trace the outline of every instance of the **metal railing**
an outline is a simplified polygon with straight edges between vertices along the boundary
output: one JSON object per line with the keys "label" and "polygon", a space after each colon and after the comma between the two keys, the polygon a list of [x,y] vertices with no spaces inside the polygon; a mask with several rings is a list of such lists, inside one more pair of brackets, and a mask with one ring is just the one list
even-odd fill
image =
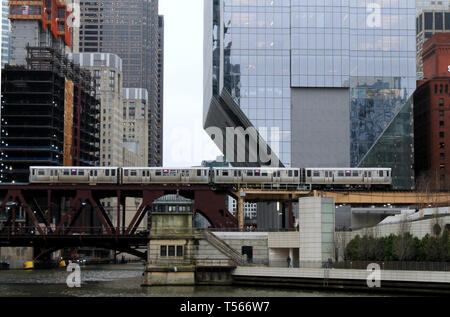
{"label": "metal railing", "polygon": [[355,269],[366,270],[369,264],[375,263],[379,265],[382,270],[395,270],[418,271],[443,271],[450,272],[450,262],[420,262],[398,261],[346,261],[344,262],[336,262],[332,263],[332,268],[339,269]]}
{"label": "metal railing", "polygon": [[237,251],[231,247],[222,240],[207,230],[205,230],[205,237],[207,241],[213,245],[218,249],[223,252],[233,260],[239,265],[245,265],[246,263],[243,256]]}
{"label": "metal railing", "polygon": [[[64,226],[58,229],[53,226],[51,228],[47,228],[44,224],[39,228],[43,231],[45,236],[110,236],[123,235],[124,228],[120,228],[117,233],[117,228],[112,228],[112,233],[110,233],[103,227],[66,227]],[[39,231],[36,227],[32,226],[8,226],[6,227],[0,227],[0,237],[11,236],[39,236],[41,235]],[[149,232],[146,227],[138,227],[134,235],[126,235],[129,236],[138,236],[147,237],[149,236]]]}

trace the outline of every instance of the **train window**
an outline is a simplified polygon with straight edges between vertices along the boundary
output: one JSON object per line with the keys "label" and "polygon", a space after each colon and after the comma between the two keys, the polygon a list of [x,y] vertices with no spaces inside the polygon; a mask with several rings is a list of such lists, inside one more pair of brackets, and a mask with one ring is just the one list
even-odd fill
{"label": "train window", "polygon": [[338,176],[340,177],[344,177],[344,172],[342,171],[338,171]]}
{"label": "train window", "polygon": [[222,176],[229,176],[229,175],[228,171],[224,170],[223,169]]}
{"label": "train window", "polygon": [[165,170],[167,169],[163,170],[163,174],[168,174],[169,172],[169,170]]}
{"label": "train window", "polygon": [[147,170],[146,172],[146,176],[149,177],[150,177],[150,171]]}
{"label": "train window", "polygon": [[161,176],[161,170],[157,170],[155,173],[156,176]]}
{"label": "train window", "polygon": [[384,174],[382,170],[381,172],[380,170],[379,175],[381,177],[385,176],[382,174]]}
{"label": "train window", "polygon": [[201,176],[201,170],[197,170],[197,176]]}
{"label": "train window", "polygon": [[292,170],[289,170],[288,173],[288,177],[292,177],[293,175]]}
{"label": "train window", "polygon": [[311,170],[308,170],[307,173],[307,177],[311,177]]}
{"label": "train window", "polygon": [[237,177],[238,173],[239,172],[235,170],[234,173],[234,177]]}
{"label": "train window", "polygon": [[80,176],[84,176],[85,174],[83,170],[79,170],[81,171],[78,171],[78,175]]}
{"label": "train window", "polygon": [[386,171],[386,176],[389,177],[390,176],[390,172],[388,171]]}
{"label": "train window", "polygon": [[105,176],[110,176],[110,170],[106,169],[108,170],[105,170]]}
{"label": "train window", "polygon": [[314,171],[313,174],[314,177],[320,177],[320,172],[318,171]]}
{"label": "train window", "polygon": [[255,176],[260,176],[261,171],[259,170],[255,170],[254,173]]}
{"label": "train window", "polygon": [[94,172],[94,176],[97,177],[98,176],[98,172],[96,169]]}
{"label": "train window", "polygon": [[112,170],[111,172],[111,176],[116,176],[116,170]]}
{"label": "train window", "polygon": [[178,172],[179,171],[173,170],[171,170],[169,175],[172,176],[177,176]]}
{"label": "train window", "polygon": [[64,170],[63,172],[63,176],[64,175],[66,176],[70,174],[69,170]]}
{"label": "train window", "polygon": [[77,170],[76,169],[72,169],[71,172],[71,176],[76,176],[77,174]]}
{"label": "train window", "polygon": [[359,172],[357,171],[353,171],[352,176],[354,177],[358,177],[359,176]]}
{"label": "train window", "polygon": [[43,170],[39,170],[38,172],[38,176],[44,176],[45,175],[45,171]]}
{"label": "train window", "polygon": [[329,175],[328,171],[325,171],[325,177],[329,177]]}
{"label": "train window", "polygon": [[368,177],[372,177],[372,172],[369,171],[368,173]]}
{"label": "train window", "polygon": [[131,170],[130,172],[130,176],[137,176],[137,171],[135,170]]}
{"label": "train window", "polygon": [[253,176],[253,171],[249,171],[251,170],[247,171],[247,176]]}
{"label": "train window", "polygon": [[129,175],[129,171],[128,170],[124,170],[124,176],[128,176]]}
{"label": "train window", "polygon": [[351,172],[352,171],[349,170],[345,171],[345,175],[346,177],[350,177],[351,176]]}
{"label": "train window", "polygon": [[299,176],[299,172],[300,171],[296,170],[294,172],[294,177],[298,177]]}
{"label": "train window", "polygon": [[262,175],[263,177],[267,177],[268,175],[268,173],[267,172],[263,172]]}

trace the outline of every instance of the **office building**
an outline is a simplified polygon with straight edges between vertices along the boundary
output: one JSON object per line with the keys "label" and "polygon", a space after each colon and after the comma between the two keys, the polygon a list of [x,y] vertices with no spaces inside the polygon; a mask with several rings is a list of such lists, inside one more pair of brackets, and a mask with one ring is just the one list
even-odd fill
{"label": "office building", "polygon": [[[147,166],[148,150],[148,131],[147,127],[148,117],[148,93],[146,89],[138,88],[123,88],[123,141],[124,151],[128,152],[123,166],[133,166],[142,167]],[[136,159],[133,158],[135,155]]]}
{"label": "office building", "polygon": [[158,57],[158,91],[157,110],[155,120],[155,124],[157,127],[156,148],[155,161],[162,162],[163,144],[163,126],[164,114],[163,110],[164,100],[164,16],[160,15],[159,18]]}
{"label": "office building", "polygon": [[158,77],[158,45],[160,22],[158,15],[158,0],[116,1],[112,0],[92,1],[81,0],[81,21],[79,47],[80,52],[89,52],[112,53],[118,55],[123,61],[123,79],[124,87],[133,88],[146,88],[149,96],[148,103],[149,107],[148,126],[149,147],[148,156],[148,166],[162,166],[162,104],[158,103],[159,82]]}
{"label": "office building", "polygon": [[450,33],[438,33],[426,41],[423,47],[423,59],[424,77],[427,79],[419,82],[414,98],[414,110],[415,154],[416,181],[418,189],[425,190],[448,190],[450,187],[450,178],[449,174],[450,164],[450,153],[448,150],[450,143],[450,119],[449,121],[450,97],[449,89],[450,81]]}
{"label": "office building", "polygon": [[116,54],[102,53],[77,53],[73,54],[69,54],[69,58],[73,59],[74,63],[87,70],[89,70],[96,81],[96,93],[99,97],[101,106],[100,113],[100,166],[122,166],[123,162],[123,139],[122,135],[123,123],[122,90],[122,61]]}
{"label": "office building", "polygon": [[[204,82],[204,125],[209,127],[211,122],[236,126],[245,121],[240,112],[261,132],[263,128],[274,130],[265,139],[285,166],[302,167],[330,167],[363,166],[377,155],[377,141],[389,139],[386,134],[396,118],[408,103],[416,87],[416,49],[415,26],[416,7],[414,0],[383,2],[374,1],[368,4],[364,1],[256,1],[234,2],[221,0],[205,1]],[[395,172],[394,177],[400,176],[402,180],[394,180],[397,188],[410,188],[413,179],[412,134],[391,134],[395,139],[408,142],[409,149],[406,153],[396,152],[393,159],[374,162],[396,169],[408,162],[407,168]],[[217,104],[221,99],[224,89],[239,107],[239,111],[232,106],[220,108]],[[409,125],[413,121],[403,118],[395,120]],[[407,115],[412,116],[412,107],[406,109]],[[222,122],[218,119],[225,114],[228,118]]]}

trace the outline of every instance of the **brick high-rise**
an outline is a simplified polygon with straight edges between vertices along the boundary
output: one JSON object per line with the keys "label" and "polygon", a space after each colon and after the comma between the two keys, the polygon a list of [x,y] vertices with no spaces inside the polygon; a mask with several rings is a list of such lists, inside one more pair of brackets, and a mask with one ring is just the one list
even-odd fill
{"label": "brick high-rise", "polygon": [[417,188],[427,186],[431,189],[446,189],[450,188],[450,97],[449,89],[450,83],[450,33],[438,33],[424,43],[423,50],[423,58],[424,80],[418,82],[418,87],[415,93],[414,99],[415,147],[415,165],[417,184]]}

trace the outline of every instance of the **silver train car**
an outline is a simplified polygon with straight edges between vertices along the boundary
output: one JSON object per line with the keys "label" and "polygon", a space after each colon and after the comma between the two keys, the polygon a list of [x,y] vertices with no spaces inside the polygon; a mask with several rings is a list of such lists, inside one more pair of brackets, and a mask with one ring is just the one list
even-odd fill
{"label": "silver train car", "polygon": [[355,187],[390,186],[392,183],[392,169],[388,168],[307,168],[305,173],[306,177],[305,181],[307,184],[311,184],[315,187],[314,185],[322,185],[328,187]]}
{"label": "silver train car", "polygon": [[326,188],[389,188],[392,184],[392,170],[388,168],[268,168],[232,168],[228,167],[214,168],[199,167],[195,168],[131,167],[41,167],[30,167],[29,183],[65,184],[168,184],[207,184],[217,187],[226,187],[230,185],[244,186],[250,188],[254,187],[267,188],[311,188],[315,189]]}
{"label": "silver train car", "polygon": [[210,168],[167,168],[157,167],[153,168],[149,167],[138,168],[134,167],[126,167],[122,169],[122,184],[170,184],[168,183],[177,184],[208,184],[210,179]]}
{"label": "silver train car", "polygon": [[121,170],[117,167],[53,167],[47,166],[43,167],[30,167],[29,183],[49,183],[53,184],[58,183],[81,184],[116,184],[120,182]]}
{"label": "silver train car", "polygon": [[273,185],[274,187],[278,187],[282,185],[292,185],[297,186],[302,182],[300,169],[296,168],[287,169],[273,168],[231,168],[226,167],[222,168],[212,168],[212,183],[219,185],[222,184],[246,184],[253,185],[260,184]]}

